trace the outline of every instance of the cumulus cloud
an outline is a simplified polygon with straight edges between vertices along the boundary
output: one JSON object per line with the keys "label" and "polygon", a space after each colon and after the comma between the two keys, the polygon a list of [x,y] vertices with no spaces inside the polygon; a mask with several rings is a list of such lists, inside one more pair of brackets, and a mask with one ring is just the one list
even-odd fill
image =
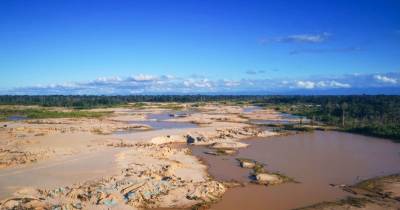
{"label": "cumulus cloud", "polygon": [[387,77],[389,76],[379,75],[375,75],[374,78],[379,81],[384,83],[395,84],[397,83],[397,80],[395,78]]}
{"label": "cumulus cloud", "polygon": [[315,86],[315,82],[309,81],[298,81],[297,80],[296,85],[298,88],[313,89]]}
{"label": "cumulus cloud", "polygon": [[349,84],[343,83],[333,80],[329,81],[297,81],[295,84],[296,87],[301,88],[307,89],[322,88],[349,88],[352,86]]}
{"label": "cumulus cloud", "polygon": [[292,90],[314,90],[349,89],[353,88],[357,89],[366,88],[388,88],[393,90],[393,88],[400,88],[400,73],[396,72],[392,73],[371,74],[351,74],[327,78],[317,77],[313,77],[301,80],[286,78],[278,79],[280,78],[268,79],[264,78],[228,79],[220,79],[216,78],[212,79],[202,76],[177,77],[170,75],[149,75],[141,74],[129,77],[102,77],[86,82],[73,82],[58,84],[39,85],[28,87],[20,87],[4,90],[0,90],[0,94],[28,94],[32,95],[45,94],[75,94],[116,95],[139,94],[196,94],[205,93],[209,94],[228,93],[232,94],[239,93],[265,93],[272,91],[276,93]]}
{"label": "cumulus cloud", "polygon": [[193,79],[183,80],[183,85],[189,88],[207,88],[209,89],[213,87],[214,86],[212,82],[210,80],[206,79],[197,80]]}
{"label": "cumulus cloud", "polygon": [[338,82],[334,80],[330,81],[321,81],[317,83],[317,86],[319,87],[326,88],[324,87],[335,88],[349,88],[352,86],[349,84]]}
{"label": "cumulus cloud", "polygon": [[138,74],[140,75],[132,76],[132,77],[133,80],[138,81],[149,81],[156,80],[157,78],[157,77],[150,75],[142,74]]}

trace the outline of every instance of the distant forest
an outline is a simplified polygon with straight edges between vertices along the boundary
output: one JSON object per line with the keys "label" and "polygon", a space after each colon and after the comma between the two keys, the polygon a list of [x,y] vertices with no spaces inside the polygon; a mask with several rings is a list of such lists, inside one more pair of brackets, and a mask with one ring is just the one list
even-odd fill
{"label": "distant forest", "polygon": [[372,95],[359,95],[355,96],[271,96],[271,98],[258,100],[260,105],[272,107],[279,111],[305,116],[313,121],[323,122],[328,125],[336,126],[341,130],[368,135],[393,139],[400,142],[400,96]]}
{"label": "distant forest", "polygon": [[100,107],[109,107],[127,104],[137,102],[214,102],[244,104],[244,103],[273,108],[279,111],[305,116],[310,119],[330,125],[336,126],[342,130],[376,136],[385,137],[397,140],[400,140],[400,96],[378,95],[331,96],[285,96],[245,95],[142,95],[120,96],[66,96],[60,95],[38,96],[18,96],[4,95],[0,97],[0,105],[37,105],[47,107],[55,106],[60,107],[66,107],[78,109],[84,109]]}

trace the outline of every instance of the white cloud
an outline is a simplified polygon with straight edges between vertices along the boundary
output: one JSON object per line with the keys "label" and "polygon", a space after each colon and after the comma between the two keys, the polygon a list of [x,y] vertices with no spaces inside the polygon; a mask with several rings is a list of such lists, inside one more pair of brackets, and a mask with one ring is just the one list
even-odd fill
{"label": "white cloud", "polygon": [[210,80],[206,79],[197,80],[193,79],[189,79],[184,81],[183,80],[183,85],[190,88],[212,88],[213,86],[212,82]]}
{"label": "white cloud", "polygon": [[277,38],[276,40],[279,42],[290,42],[309,43],[320,43],[326,41],[331,35],[330,33],[324,32],[325,33],[317,34],[300,34],[290,35],[285,37]]}
{"label": "white cloud", "polygon": [[288,78],[280,78],[268,79],[264,78],[242,79],[209,79],[205,77],[178,77],[163,75],[154,76],[142,74],[132,77],[101,77],[91,81],[85,82],[73,82],[57,84],[40,85],[28,87],[21,87],[5,90],[1,90],[0,94],[119,94],[123,95],[128,94],[156,94],[171,93],[176,94],[183,93],[187,94],[208,93],[238,93],[242,92],[251,93],[262,93],[270,91],[279,91],[283,92],[297,89],[322,90],[352,88],[360,89],[371,88],[393,88],[400,88],[400,84],[399,80],[400,76],[400,72],[394,72],[382,74],[350,74],[328,78],[316,77],[300,80],[296,80]]}
{"label": "white cloud", "polygon": [[332,81],[297,81],[295,85],[299,88],[311,89],[318,88],[350,88],[351,86],[350,84],[338,82],[334,80],[330,80]]}
{"label": "white cloud", "polygon": [[149,81],[156,80],[157,78],[157,77],[150,75],[142,74],[138,74],[140,75],[133,76],[132,79],[134,79],[136,81]]}
{"label": "white cloud", "polygon": [[302,42],[306,42],[317,43],[321,42],[325,40],[325,38],[319,35],[309,35],[303,34],[305,35],[295,35],[289,36],[283,40],[285,41],[289,41]]}
{"label": "white cloud", "polygon": [[229,80],[225,80],[224,82],[224,86],[229,87],[236,87],[240,85],[241,83],[239,81]]}
{"label": "white cloud", "polygon": [[397,80],[395,78],[387,77],[389,76],[379,75],[375,75],[374,78],[379,81],[384,83],[395,84],[397,83]]}
{"label": "white cloud", "polygon": [[352,86],[349,84],[339,82],[332,80],[334,81],[330,81],[329,85],[330,87],[345,88],[349,88]]}
{"label": "white cloud", "polygon": [[296,84],[297,87],[299,88],[312,89],[316,86],[314,82],[310,81],[297,81]]}
{"label": "white cloud", "polygon": [[119,77],[100,77],[98,78],[94,81],[103,82],[118,82],[123,80]]}

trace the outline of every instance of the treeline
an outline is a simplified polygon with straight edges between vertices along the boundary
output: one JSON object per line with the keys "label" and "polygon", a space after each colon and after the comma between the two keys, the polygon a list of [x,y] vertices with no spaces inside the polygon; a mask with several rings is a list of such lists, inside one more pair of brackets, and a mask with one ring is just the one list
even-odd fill
{"label": "treeline", "polygon": [[310,119],[339,127],[344,130],[358,133],[394,139],[400,141],[400,96],[392,96],[378,95],[370,96],[362,95],[360,96],[297,96],[271,97],[270,99],[258,101],[261,105],[272,106],[281,111],[305,116]]}
{"label": "treeline", "polygon": [[64,95],[50,95],[42,96],[4,95],[0,97],[0,105],[38,105],[48,107],[52,106],[61,107],[85,108],[106,107],[121,105],[136,102],[199,102],[220,101],[224,100],[229,101],[234,100],[241,101],[245,101],[263,98],[264,96],[240,96],[218,95],[209,96],[205,95],[142,95],[120,96],[92,96],[70,95],[72,96]]}

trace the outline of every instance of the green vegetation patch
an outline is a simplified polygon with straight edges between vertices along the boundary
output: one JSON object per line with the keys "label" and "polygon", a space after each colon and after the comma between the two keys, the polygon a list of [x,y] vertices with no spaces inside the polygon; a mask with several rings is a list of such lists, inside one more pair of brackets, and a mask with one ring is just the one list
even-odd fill
{"label": "green vegetation patch", "polygon": [[307,117],[310,121],[308,124],[314,125],[320,122],[332,128],[333,126],[340,130],[355,133],[392,139],[397,142],[400,142],[400,96],[388,96],[382,95],[370,96],[365,95],[361,96],[271,96],[270,98],[260,100],[256,103],[261,106],[274,109],[281,112]]}
{"label": "green vegetation patch", "polygon": [[125,107],[132,108],[141,109],[145,109],[147,105],[146,103],[141,102],[137,102],[135,103],[130,104],[128,105],[123,106]]}
{"label": "green vegetation patch", "polygon": [[387,125],[379,124],[368,125],[351,127],[343,129],[345,131],[361,134],[362,134],[379,137],[388,138],[392,139],[399,142],[400,140],[400,126],[398,123],[397,125],[391,124]]}
{"label": "green vegetation patch", "polygon": [[157,105],[157,108],[165,109],[176,110],[180,110],[184,108],[184,106],[180,104],[173,103],[169,103],[167,104],[161,104]]}
{"label": "green vegetation patch", "polygon": [[105,116],[110,114],[113,113],[109,111],[105,112],[96,112],[76,110],[66,111],[60,111],[52,110],[44,108],[0,108],[0,120],[2,120],[3,121],[12,116],[21,116],[25,117],[29,119],[55,118],[97,118]]}

